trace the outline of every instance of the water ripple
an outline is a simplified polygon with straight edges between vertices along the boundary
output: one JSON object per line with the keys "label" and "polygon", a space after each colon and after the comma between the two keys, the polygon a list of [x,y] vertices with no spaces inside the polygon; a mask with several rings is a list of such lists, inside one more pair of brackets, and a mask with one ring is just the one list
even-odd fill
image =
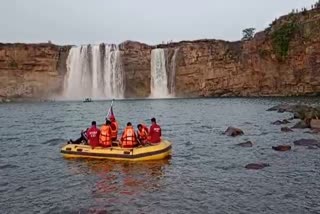
{"label": "water ripple", "polygon": [[[300,130],[290,133],[283,133],[269,122],[289,118],[291,114],[280,114],[264,111],[271,106],[286,102],[320,103],[320,98],[308,99],[303,98],[291,99],[203,99],[120,101],[115,102],[114,111],[119,120],[121,133],[127,120],[137,124],[143,121],[149,125],[150,117],[156,117],[163,128],[163,136],[173,141],[173,153],[171,159],[167,160],[142,163],[63,159],[59,151],[66,139],[79,137],[80,131],[89,126],[93,119],[102,124],[110,102],[95,102],[85,106],[82,102],[24,103],[4,105],[0,109],[0,117],[7,126],[0,128],[1,139],[0,150],[0,199],[1,209],[9,213],[227,213],[319,213],[320,182],[319,178],[320,154],[317,149],[294,147],[292,141],[304,138],[319,138],[319,136],[305,133]],[[239,137],[229,137],[222,134],[227,127],[231,125],[243,129],[245,134]],[[245,165],[259,162],[269,163],[270,167],[258,171],[246,170]],[[293,146],[290,152],[275,152],[270,147],[281,144],[289,144]],[[255,142],[253,148],[243,148],[235,145],[247,141]]]}

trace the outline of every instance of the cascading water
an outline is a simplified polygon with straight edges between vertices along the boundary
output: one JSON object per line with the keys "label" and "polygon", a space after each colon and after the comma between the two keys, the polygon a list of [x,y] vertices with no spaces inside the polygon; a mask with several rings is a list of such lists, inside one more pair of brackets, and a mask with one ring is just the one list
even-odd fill
{"label": "cascading water", "polygon": [[122,64],[121,66],[120,51],[116,45],[106,45],[103,44],[99,45],[86,45],[78,47],[71,47],[67,61],[67,73],[65,78],[64,93],[64,98],[69,99],[81,99],[88,97],[95,99],[100,99],[123,98],[124,94],[124,82]]}
{"label": "cascading water", "polygon": [[168,81],[167,76],[166,66],[165,53],[164,49],[153,49],[151,53],[151,97],[154,98],[165,98],[169,97],[169,92],[167,82]]}
{"label": "cascading water", "polygon": [[176,59],[179,51],[178,47],[177,49],[175,49],[171,60],[171,64],[170,69],[171,69],[169,81],[170,85],[169,83],[169,89],[170,89],[169,91],[171,96],[174,96],[175,94],[176,80],[175,82],[176,74]]}
{"label": "cascading water", "polygon": [[[175,49],[173,53],[169,54],[169,50],[163,49],[154,49],[151,53],[151,98],[167,98],[174,97],[175,93],[175,88],[176,66],[176,60],[179,50],[180,49]],[[172,58],[165,57],[170,55]]]}

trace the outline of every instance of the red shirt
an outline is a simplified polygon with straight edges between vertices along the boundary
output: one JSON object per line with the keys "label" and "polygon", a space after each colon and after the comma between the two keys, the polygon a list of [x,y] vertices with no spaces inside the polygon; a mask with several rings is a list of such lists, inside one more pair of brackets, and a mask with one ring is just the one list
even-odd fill
{"label": "red shirt", "polygon": [[152,124],[150,127],[149,135],[150,137],[150,143],[158,143],[162,140],[160,138],[161,136],[161,130],[160,126],[156,124]]}
{"label": "red shirt", "polygon": [[99,140],[100,130],[95,126],[93,126],[87,130],[86,134],[89,141],[89,143],[92,147],[96,147],[99,146]]}

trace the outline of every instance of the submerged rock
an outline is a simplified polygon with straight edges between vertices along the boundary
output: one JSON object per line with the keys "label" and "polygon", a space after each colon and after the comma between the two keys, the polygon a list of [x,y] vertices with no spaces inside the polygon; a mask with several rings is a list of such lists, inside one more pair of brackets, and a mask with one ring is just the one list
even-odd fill
{"label": "submerged rock", "polygon": [[291,150],[291,146],[289,145],[281,145],[277,146],[273,146],[272,149],[276,151],[286,151]]}
{"label": "submerged rock", "polygon": [[254,144],[250,141],[246,141],[248,142],[245,142],[237,144],[238,146],[245,147],[252,147],[253,145]]}
{"label": "submerged rock", "polygon": [[320,129],[313,129],[309,131],[305,131],[304,133],[311,134],[319,134],[320,133]]}
{"label": "submerged rock", "polygon": [[293,142],[295,146],[315,146],[320,147],[320,142],[318,140],[312,139],[301,139]]}
{"label": "submerged rock", "polygon": [[278,120],[272,123],[274,125],[278,125],[287,124],[291,122],[285,119],[281,121],[279,120]]}
{"label": "submerged rock", "polygon": [[266,110],[268,111],[272,111],[285,112],[290,110],[292,106],[288,104],[279,104],[281,105],[277,105],[272,107]]}
{"label": "submerged rock", "polygon": [[266,167],[269,167],[270,165],[266,163],[250,163],[252,164],[248,164],[244,167],[247,169],[257,170],[262,169]]}
{"label": "submerged rock", "polygon": [[320,147],[316,146],[308,146],[307,149],[314,150],[320,148]]}
{"label": "submerged rock", "polygon": [[243,135],[244,133],[241,129],[233,127],[228,127],[224,134],[228,136],[236,137],[235,136]]}
{"label": "submerged rock", "polygon": [[291,128],[287,127],[282,127],[281,130],[283,132],[293,132],[293,130]]}

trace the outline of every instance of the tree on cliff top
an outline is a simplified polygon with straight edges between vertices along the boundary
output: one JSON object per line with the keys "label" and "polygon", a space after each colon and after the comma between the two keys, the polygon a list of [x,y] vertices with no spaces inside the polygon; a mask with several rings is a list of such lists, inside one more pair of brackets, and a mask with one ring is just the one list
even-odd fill
{"label": "tree on cliff top", "polygon": [[255,30],[257,29],[254,28],[246,28],[248,29],[244,29],[242,32],[243,34],[242,41],[247,41],[253,38],[254,34],[255,34]]}
{"label": "tree on cliff top", "polygon": [[320,0],[318,0],[315,4],[315,8],[320,8]]}

